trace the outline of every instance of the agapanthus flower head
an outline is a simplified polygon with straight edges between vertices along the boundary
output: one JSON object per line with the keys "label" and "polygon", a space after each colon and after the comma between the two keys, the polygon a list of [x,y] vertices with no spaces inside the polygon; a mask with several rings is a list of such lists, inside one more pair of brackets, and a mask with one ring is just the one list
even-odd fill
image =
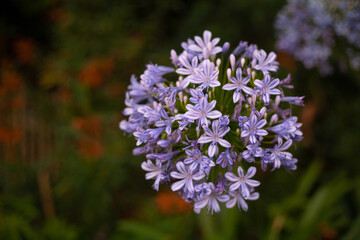
{"label": "agapanthus flower head", "polygon": [[[360,64],[358,64],[360,57],[360,2],[357,0],[320,0],[316,1],[308,0],[289,0],[278,15],[275,23],[275,27],[277,31],[277,46],[278,50],[288,53],[298,60],[302,62],[306,68],[316,68],[324,75],[331,73],[334,65],[344,66],[348,60],[350,65],[346,66],[360,71]],[[338,59],[333,65],[331,59]]]}
{"label": "agapanthus flower head", "polygon": [[242,42],[231,53],[229,43],[225,43],[222,48],[218,46],[220,38],[212,38],[211,32],[205,31],[202,38],[197,37],[182,44],[183,52],[178,55],[175,50],[171,50],[171,62],[174,67],[168,67],[149,64],[139,82],[133,76],[126,97],[124,114],[129,119],[121,121],[120,128],[127,133],[132,133],[137,141],[137,147],[133,150],[134,154],[146,154],[146,160],[142,164],[142,168],[147,172],[146,179],[155,179],[153,186],[157,191],[162,184],[170,186],[173,191],[177,192],[187,201],[194,202],[194,211],[198,213],[205,207],[211,213],[220,211],[220,203],[224,203],[228,209],[238,205],[238,209],[249,210],[246,201],[259,199],[259,193],[254,189],[261,184],[256,175],[258,165],[264,171],[269,165],[273,171],[282,167],[288,170],[295,170],[297,161],[290,152],[293,144],[301,140],[302,133],[296,116],[291,116],[291,105],[303,106],[303,97],[290,96],[286,97],[284,90],[291,87],[289,75],[280,81],[277,75],[278,63],[274,52],[267,53],[253,44]]}

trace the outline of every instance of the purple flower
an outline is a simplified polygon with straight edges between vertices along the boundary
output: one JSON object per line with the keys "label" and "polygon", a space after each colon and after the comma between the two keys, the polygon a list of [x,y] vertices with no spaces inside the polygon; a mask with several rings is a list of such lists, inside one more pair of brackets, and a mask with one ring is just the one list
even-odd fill
{"label": "purple flower", "polygon": [[292,141],[291,139],[287,140],[284,144],[281,138],[278,138],[278,144],[275,145],[273,149],[269,149],[270,153],[271,151],[270,158],[270,159],[273,163],[273,167],[276,168],[280,168],[281,164],[282,161],[287,160],[291,160],[292,158],[292,154],[288,152],[283,151],[287,149],[292,145]]}
{"label": "purple flower", "polygon": [[274,52],[270,52],[268,56],[265,51],[261,49],[262,50],[255,50],[253,54],[254,60],[253,58],[252,65],[252,66],[254,69],[262,71],[264,75],[268,73],[270,71],[277,71],[278,69],[278,63],[279,62],[275,61],[276,57],[276,55]]}
{"label": "purple flower", "polygon": [[162,77],[163,75],[174,71],[174,69],[170,67],[154,65],[153,64],[149,64],[145,67],[147,67],[147,70],[140,76],[141,80],[141,82],[144,86],[149,88],[158,83],[165,81],[166,80]]}
{"label": "purple flower", "polygon": [[213,62],[209,62],[211,61],[207,59],[203,61],[201,70],[197,69],[193,70],[195,71],[195,75],[192,75],[194,76],[188,80],[191,82],[197,84],[201,84],[199,87],[200,90],[210,87],[216,87],[221,85],[218,79],[219,70],[215,69],[215,66]]}
{"label": "purple flower", "polygon": [[291,139],[295,141],[298,141],[302,139],[302,134],[303,134],[299,128],[302,126],[302,123],[297,123],[298,118],[294,116],[284,120],[279,124],[275,126],[267,128],[268,130],[276,133],[280,136],[285,138],[286,139]]}
{"label": "purple flower", "polygon": [[[203,38],[196,36],[194,40],[189,39],[181,45],[184,49],[179,55],[172,49],[169,56],[175,69],[148,63],[145,71],[140,77],[140,83],[133,75],[125,97],[125,108],[123,113],[127,118],[119,123],[119,127],[125,132],[131,133],[136,138],[138,147],[133,148],[133,155],[145,154],[147,160],[142,164],[142,168],[147,171],[145,178],[155,180],[154,188],[158,190],[160,183],[167,183],[186,201],[195,203],[194,211],[199,213],[201,209],[206,207],[211,213],[220,211],[219,201],[226,203],[227,208],[236,206],[246,211],[248,209],[247,200],[256,200],[260,195],[253,189],[261,183],[252,179],[256,172],[255,164],[259,163],[264,172],[268,165],[276,169],[282,166],[287,170],[296,169],[297,158],[293,158],[289,150],[291,145],[302,138],[302,133],[298,128],[302,125],[291,115],[292,105],[303,105],[303,97],[286,97],[285,90],[290,87],[290,75],[280,82],[276,77],[277,73],[273,74],[278,68],[275,53],[266,54],[264,50],[258,50],[257,45],[241,41],[234,51],[229,50],[230,44],[226,43],[221,47],[217,46],[219,38],[211,39],[211,32],[205,30]],[[246,174],[242,171],[246,164],[248,169]],[[167,79],[166,74],[171,72],[171,78]],[[348,23],[346,31],[352,27]],[[322,21],[321,15],[317,21]]]}
{"label": "purple flower", "polygon": [[216,104],[216,100],[212,100],[209,104],[206,98],[201,98],[200,101],[199,105],[197,107],[189,104],[186,105],[186,109],[188,110],[184,115],[187,119],[195,120],[199,119],[201,125],[203,125],[208,126],[208,122],[207,118],[214,119],[220,118],[219,117],[223,114],[217,110],[212,110],[214,109]]}
{"label": "purple flower", "polygon": [[211,191],[210,184],[206,183],[201,183],[195,186],[195,192],[197,193],[197,197],[198,199],[202,199],[205,195],[210,195],[211,193]]}
{"label": "purple flower", "polygon": [[220,38],[215,38],[211,41],[212,33],[209,31],[205,30],[203,34],[203,39],[198,36],[195,36],[195,40],[196,44],[194,43],[189,45],[188,48],[192,51],[202,54],[205,59],[209,57],[209,56],[213,56],[222,51],[222,47],[216,46],[220,40]]}
{"label": "purple flower", "polygon": [[264,153],[264,151],[260,146],[259,148],[259,143],[254,143],[256,144],[251,144],[246,146],[247,150],[245,150],[242,154],[243,159],[248,162],[253,162],[256,160],[253,158],[258,157],[263,157]]}
{"label": "purple flower", "polygon": [[212,215],[214,210],[216,213],[220,212],[220,207],[218,201],[222,202],[226,202],[229,200],[229,196],[227,195],[222,195],[222,192],[218,191],[215,190],[215,187],[213,183],[211,181],[209,184],[209,187],[211,191],[211,193],[207,195],[205,194],[204,194],[202,199],[195,203],[194,207],[194,211],[198,213],[199,213],[201,209],[207,206],[208,212],[209,213],[211,209],[211,213]]}
{"label": "purple flower", "polygon": [[183,75],[188,75],[187,77],[183,79],[180,86],[182,87],[180,88],[186,88],[189,84],[191,79],[195,73],[195,70],[200,70],[200,68],[198,66],[198,59],[196,56],[192,58],[191,63],[190,65],[190,63],[187,56],[183,55],[179,57],[179,60],[183,67],[177,69],[176,72],[177,73]]}
{"label": "purple flower", "polygon": [[180,65],[179,57],[178,56],[175,50],[173,48],[170,52],[170,59],[173,61],[171,61],[174,66],[177,67]]}
{"label": "purple flower", "polygon": [[178,114],[177,116],[176,114],[175,120],[177,120],[179,124],[179,130],[182,131],[190,124],[194,122],[195,121],[186,117],[185,118],[185,114]]}
{"label": "purple flower", "polygon": [[151,100],[152,98],[148,91],[147,90],[143,85],[139,83],[134,75],[132,75],[130,81],[131,81],[131,85],[128,86],[129,92],[128,90],[129,97],[130,97],[137,103],[147,99],[147,100]]}
{"label": "purple flower", "polygon": [[295,97],[289,96],[291,97],[281,97],[280,101],[283,102],[290,102],[288,103],[300,106],[304,106],[304,100],[303,102],[304,96],[299,97]]}
{"label": "purple flower", "polygon": [[299,161],[295,158],[293,158],[290,160],[282,159],[281,162],[281,164],[285,169],[290,170],[296,170],[297,168],[296,163]]}
{"label": "purple flower", "polygon": [[233,95],[233,102],[235,103],[243,100],[243,97],[241,93],[241,90],[250,95],[256,94],[254,93],[256,92],[252,89],[246,86],[250,79],[250,76],[248,76],[244,78],[242,78],[242,72],[241,68],[237,68],[236,73],[236,78],[232,77],[231,76],[229,80],[233,83],[228,83],[223,86],[222,89],[230,91],[236,89]]}
{"label": "purple flower", "polygon": [[166,162],[170,160],[172,160],[173,157],[179,153],[179,151],[173,151],[175,152],[159,153],[151,153],[146,155],[146,158],[152,160],[156,160],[158,162],[162,162],[160,163]]}
{"label": "purple flower", "polygon": [[190,97],[190,102],[194,103],[195,105],[195,106],[200,103],[201,98],[206,98],[207,100],[207,95],[204,95],[203,91],[200,90],[190,89],[190,93],[192,97]]}
{"label": "purple flower", "polygon": [[228,179],[232,183],[229,188],[230,191],[235,191],[240,188],[242,196],[246,199],[251,196],[250,195],[250,188],[256,187],[260,185],[260,181],[250,179],[256,174],[256,168],[254,167],[250,167],[245,176],[243,169],[239,166],[237,171],[239,176],[236,176],[235,174],[231,172],[227,172],[225,175],[226,179]]}
{"label": "purple flower", "polygon": [[211,142],[208,151],[209,156],[212,157],[218,152],[218,148],[217,143],[226,148],[230,148],[231,144],[227,141],[223,139],[223,135],[224,136],[230,131],[229,127],[224,128],[220,128],[219,126],[219,122],[217,121],[213,121],[212,124],[212,130],[209,130],[211,129],[205,127],[204,130],[206,135],[201,136],[198,141],[198,143],[207,143]]}
{"label": "purple flower", "polygon": [[250,115],[250,120],[244,123],[243,126],[241,133],[241,137],[248,137],[250,141],[251,144],[255,144],[257,141],[257,137],[260,136],[264,136],[268,134],[268,133],[266,130],[262,129],[261,128],[265,126],[267,121],[264,119],[259,120],[254,112],[253,111]]}
{"label": "purple flower", "polygon": [[[240,191],[230,191],[229,193],[230,197],[234,197],[226,203],[226,207],[229,208],[233,208],[237,203],[239,210],[242,209],[246,212],[248,210],[248,206],[242,195]],[[259,197],[259,193],[257,192],[252,192],[246,200],[257,200]]]}
{"label": "purple flower", "polygon": [[229,149],[226,149],[225,151],[221,153],[216,161],[216,164],[220,164],[222,168],[224,168],[228,165],[233,165],[235,161],[234,160],[230,154],[230,153]]}
{"label": "purple flower", "polygon": [[133,134],[137,140],[137,141],[136,145],[138,146],[143,143],[156,141],[165,129],[163,128],[156,128],[154,129],[149,129],[145,130],[141,129],[140,130],[133,133]]}
{"label": "purple flower", "polygon": [[149,173],[146,174],[145,177],[147,180],[150,179],[156,179],[153,186],[155,190],[159,191],[159,184],[162,179],[164,179],[165,175],[164,174],[164,168],[165,167],[161,166],[161,162],[157,162],[155,166],[150,159],[146,161],[148,162],[144,162],[141,164],[141,168]]}
{"label": "purple flower", "polygon": [[245,123],[249,122],[250,120],[248,117],[244,116],[239,116],[238,118],[239,124],[238,124],[242,129],[244,127]]}
{"label": "purple flower", "polygon": [[241,53],[241,57],[245,57],[252,58],[253,56],[254,51],[257,49],[257,45],[256,44],[252,44],[248,45],[248,43],[244,41],[240,41],[239,45],[237,46],[233,52],[234,55],[240,55]]}
{"label": "purple flower", "polygon": [[168,119],[168,116],[162,105],[154,101],[153,103],[153,107],[147,106],[145,106],[139,107],[138,112],[142,113],[144,116],[148,121],[148,123],[150,123],[158,121],[162,118]]}
{"label": "purple flower", "polygon": [[171,187],[172,191],[177,191],[185,187],[184,191],[190,192],[193,193],[194,191],[194,187],[193,180],[199,181],[205,177],[205,173],[201,172],[194,173],[194,170],[189,167],[186,167],[183,162],[178,162],[176,165],[178,172],[174,171],[170,173],[170,176],[176,179],[183,179],[174,183],[173,183]]}
{"label": "purple flower", "polygon": [[155,95],[156,93],[155,97],[160,101],[164,101],[170,108],[174,108],[175,103],[176,101],[176,97],[177,93],[181,92],[182,89],[178,87],[170,87],[166,88],[162,87],[160,88],[153,88],[152,91]]}
{"label": "purple flower", "polygon": [[223,128],[227,127],[230,122],[229,117],[230,116],[224,115],[222,116],[218,119],[220,128]]}
{"label": "purple flower", "polygon": [[281,94],[281,91],[278,89],[274,89],[279,83],[279,79],[276,78],[276,79],[271,80],[271,78],[269,74],[267,74],[263,77],[265,78],[261,81],[257,79],[253,82],[257,86],[256,90],[262,95],[262,100],[266,106],[267,104],[268,106],[270,99],[270,95],[277,95]]}
{"label": "purple flower", "polygon": [[175,120],[175,117],[171,117],[164,120],[161,120],[155,123],[155,126],[158,127],[165,127],[165,131],[169,136],[171,133],[172,129],[172,125]]}
{"label": "purple flower", "polygon": [[208,175],[211,168],[211,167],[215,166],[215,164],[212,160],[212,159],[205,156],[202,153],[199,149],[195,149],[191,150],[187,149],[185,151],[187,155],[187,157],[184,161],[185,164],[190,164],[190,168],[194,170],[199,166],[199,170],[202,171],[206,172]]}

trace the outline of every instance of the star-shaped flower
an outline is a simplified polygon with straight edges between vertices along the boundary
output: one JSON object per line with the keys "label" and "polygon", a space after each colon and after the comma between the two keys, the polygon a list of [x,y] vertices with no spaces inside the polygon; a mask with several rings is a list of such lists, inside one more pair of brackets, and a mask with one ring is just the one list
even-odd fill
{"label": "star-shaped flower", "polygon": [[192,51],[197,52],[202,54],[205,59],[209,57],[209,56],[213,56],[222,51],[222,47],[216,46],[220,40],[220,38],[215,38],[211,41],[212,34],[209,30],[205,30],[203,34],[203,40],[201,37],[197,36],[194,37],[196,43],[192,43],[187,47]]}
{"label": "star-shaped flower", "polygon": [[265,130],[260,128],[264,127],[267,121],[264,119],[259,120],[254,112],[253,111],[250,115],[250,120],[245,122],[243,125],[241,133],[241,137],[249,137],[249,138],[251,144],[255,144],[257,141],[257,137],[260,136],[264,136],[268,134],[269,133]]}
{"label": "star-shaped flower", "polygon": [[230,77],[230,79],[229,80],[233,83],[228,83],[223,86],[223,89],[226,90],[232,90],[236,89],[233,95],[233,102],[235,103],[239,101],[241,99],[243,99],[243,97],[241,93],[241,90],[250,95],[256,94],[254,93],[256,92],[252,89],[246,86],[250,79],[250,76],[248,76],[244,78],[242,76],[242,72],[241,68],[237,68],[236,73],[236,77]]}
{"label": "star-shaped flower", "polygon": [[186,107],[188,111],[183,115],[188,119],[195,120],[199,119],[201,125],[203,125],[208,126],[208,122],[207,118],[213,119],[217,119],[218,118],[222,115],[220,111],[216,110],[212,110],[214,109],[216,104],[216,100],[214,100],[209,103],[208,103],[207,99],[203,97],[203,98],[200,99],[200,101],[199,105],[193,106],[195,105],[187,104]]}
{"label": "star-shaped flower", "polygon": [[262,100],[266,106],[267,104],[268,106],[270,99],[270,95],[277,95],[281,94],[281,91],[280,90],[275,88],[279,83],[279,79],[278,78],[271,80],[271,78],[269,74],[267,74],[263,77],[265,78],[261,81],[257,79],[253,83],[257,86],[256,90],[262,95]]}
{"label": "star-shaped flower", "polygon": [[218,152],[218,148],[217,143],[226,148],[230,148],[231,144],[223,138],[230,130],[230,127],[220,128],[219,126],[219,122],[217,121],[213,121],[212,124],[212,131],[208,128],[204,128],[204,130],[206,135],[201,136],[198,141],[198,143],[207,143],[211,142],[208,151],[209,156],[212,157]]}
{"label": "star-shaped flower", "polygon": [[199,87],[200,90],[210,87],[216,87],[221,85],[218,79],[219,70],[215,69],[215,66],[213,62],[209,62],[211,61],[207,59],[203,61],[202,65],[202,69],[195,69],[195,75],[192,75],[194,76],[188,80],[191,82],[197,84],[201,84]]}
{"label": "star-shaped flower", "polygon": [[195,191],[194,187],[193,180],[199,181],[205,177],[205,173],[200,171],[196,172],[189,167],[185,166],[183,162],[178,162],[176,165],[177,171],[170,172],[170,176],[176,179],[183,179],[174,183],[173,183],[171,187],[172,191],[177,191],[183,188],[185,188],[184,190],[189,192],[192,193]]}
{"label": "star-shaped flower", "polygon": [[229,188],[230,191],[235,191],[240,188],[241,193],[244,198],[246,199],[251,196],[250,195],[250,188],[256,187],[260,185],[260,181],[250,179],[256,174],[256,168],[254,167],[250,167],[245,176],[243,169],[239,166],[237,171],[239,176],[236,176],[235,174],[231,172],[227,172],[225,175],[226,179],[228,179],[232,183]]}

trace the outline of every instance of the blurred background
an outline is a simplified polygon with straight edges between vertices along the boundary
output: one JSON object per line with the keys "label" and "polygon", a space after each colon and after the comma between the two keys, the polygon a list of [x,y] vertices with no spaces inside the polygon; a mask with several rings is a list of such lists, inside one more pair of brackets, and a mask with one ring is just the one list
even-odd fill
{"label": "blurred background", "polygon": [[148,62],[170,66],[170,49],[181,51],[180,43],[208,29],[223,42],[228,40],[234,48],[241,39],[256,44],[268,52],[275,51],[275,33],[273,25],[277,13],[286,2],[282,0],[237,1],[191,0],[150,1],[136,0],[129,1],[101,0],[4,0],[0,9],[0,239],[8,240],[33,239],[57,239],[62,240],[85,239],[103,240],[132,239],[360,239],[360,156],[360,73],[352,71],[342,72],[335,69],[333,74],[323,77],[315,70],[309,70],[286,54],[278,53],[281,78],[291,71],[295,88],[289,95],[305,96],[305,107],[293,109],[303,123],[304,139],[293,153],[299,159],[298,170],[290,173],[284,170],[262,173],[256,177],[262,184],[258,189],[261,199],[249,203],[248,213],[223,208],[219,215],[193,214],[192,207],[163,185],[158,193],[151,188],[152,181],[145,181],[144,171],[139,167],[145,156],[131,156],[135,141],[121,132],[117,125],[123,118],[124,96],[131,74],[140,75]]}

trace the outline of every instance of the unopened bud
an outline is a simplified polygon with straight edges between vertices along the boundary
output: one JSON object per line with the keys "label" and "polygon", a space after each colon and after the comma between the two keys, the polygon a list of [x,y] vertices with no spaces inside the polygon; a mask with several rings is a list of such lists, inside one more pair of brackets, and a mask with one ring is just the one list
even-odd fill
{"label": "unopened bud", "polygon": [[254,71],[252,71],[251,75],[253,80],[254,78],[255,80],[255,76],[256,72]]}
{"label": "unopened bud", "polygon": [[228,51],[230,48],[230,43],[229,42],[225,42],[222,48],[222,54],[225,55]]}
{"label": "unopened bud", "polygon": [[241,58],[240,62],[241,60],[240,64],[241,62],[241,67],[244,67],[245,62],[245,58]]}
{"label": "unopened bud", "polygon": [[[180,92],[178,93],[180,101],[182,102],[183,100],[183,92]],[[185,97],[186,97],[186,96],[185,95]]]}
{"label": "unopened bud", "polygon": [[260,118],[263,117],[266,112],[266,107],[262,107],[264,108],[261,108],[260,113],[260,117],[259,115]]}
{"label": "unopened bud", "polygon": [[216,65],[218,69],[221,63],[221,59],[219,57],[216,61]]}
{"label": "unopened bud", "polygon": [[275,114],[271,117],[269,124],[272,125],[278,121],[278,116],[279,115]]}
{"label": "unopened bud", "polygon": [[230,62],[231,68],[234,72],[235,68],[235,59],[236,61],[234,54],[231,54],[230,57]]}
{"label": "unopened bud", "polygon": [[277,108],[280,102],[281,98],[278,94],[275,99],[275,105]]}
{"label": "unopened bud", "polygon": [[227,76],[229,80],[231,76],[231,69],[229,67],[227,70]]}
{"label": "unopened bud", "polygon": [[249,68],[246,69],[248,75],[251,75],[251,69]]}

